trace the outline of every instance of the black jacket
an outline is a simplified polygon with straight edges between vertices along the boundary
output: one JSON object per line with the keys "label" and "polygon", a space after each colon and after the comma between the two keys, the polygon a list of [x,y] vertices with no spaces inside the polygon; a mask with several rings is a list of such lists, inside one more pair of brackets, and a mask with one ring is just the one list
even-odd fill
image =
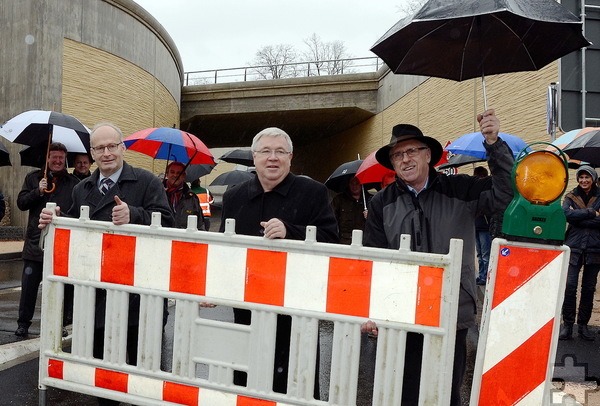
{"label": "black jacket", "polygon": [[49,186],[51,189],[50,181],[55,182],[56,187],[52,193],[39,194],[39,183],[44,174],[43,170],[36,170],[26,175],[22,188],[17,199],[17,205],[20,210],[25,211],[29,210],[28,217],[28,221],[22,255],[22,259],[43,262],[43,252],[39,247],[39,243],[41,231],[38,227],[39,221],[39,215],[48,202],[53,202],[64,210],[71,206],[71,196],[73,188],[79,183],[79,179],[70,174],[65,170],[48,177]]}
{"label": "black jacket", "polygon": [[324,242],[338,242],[338,226],[332,208],[329,201],[327,188],[322,184],[309,178],[290,174],[270,192],[265,193],[257,177],[253,178],[226,191],[223,198],[222,218],[220,232],[224,231],[226,218],[236,219],[236,233],[245,235],[262,236],[262,228],[259,223],[274,218],[280,219],[286,225],[286,239],[304,240],[306,233],[306,226],[312,225],[317,227],[317,241]]}
{"label": "black jacket", "polygon": [[600,208],[600,188],[593,186],[588,196],[588,200],[587,205],[583,199],[585,191],[578,186],[565,196],[562,206],[564,212],[568,223],[568,226],[565,238],[565,244],[571,248],[570,262],[576,264],[580,256],[585,253],[585,258],[586,264],[595,263],[600,263],[600,216],[595,215]]}
{"label": "black jacket", "polygon": [[463,239],[463,252],[457,330],[475,326],[476,301],[475,290],[475,231],[474,220],[477,214],[491,214],[505,209],[512,199],[511,172],[514,159],[511,150],[504,141],[499,140],[491,145],[484,144],[489,156],[488,161],[492,176],[484,178],[465,175],[448,176],[430,169],[428,187],[415,196],[400,179],[377,193],[371,200],[365,230],[363,245],[384,248],[399,249],[401,233],[411,235],[411,247],[412,251],[446,254],[449,250],[450,238]]}

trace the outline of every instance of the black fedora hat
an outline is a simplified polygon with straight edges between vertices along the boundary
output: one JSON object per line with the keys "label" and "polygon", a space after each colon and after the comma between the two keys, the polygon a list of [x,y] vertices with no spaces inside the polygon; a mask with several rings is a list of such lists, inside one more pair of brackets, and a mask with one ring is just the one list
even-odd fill
{"label": "black fedora hat", "polygon": [[393,127],[391,140],[388,144],[382,147],[376,152],[375,156],[378,162],[385,167],[393,170],[394,169],[389,156],[390,151],[397,143],[414,139],[423,143],[429,147],[431,151],[431,160],[429,164],[430,166],[434,166],[441,159],[443,152],[443,146],[434,138],[423,135],[422,131],[416,126],[408,124],[399,124]]}

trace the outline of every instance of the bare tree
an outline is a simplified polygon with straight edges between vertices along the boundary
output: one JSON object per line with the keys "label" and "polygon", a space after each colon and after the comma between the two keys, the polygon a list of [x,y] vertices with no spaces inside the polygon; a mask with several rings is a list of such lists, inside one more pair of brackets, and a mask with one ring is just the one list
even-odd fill
{"label": "bare tree", "polygon": [[344,42],[338,40],[330,42],[323,42],[317,34],[313,33],[311,37],[305,39],[304,42],[307,46],[309,50],[304,53],[304,57],[309,61],[313,61],[312,68],[309,65],[309,75],[330,75],[346,73],[350,73],[349,69],[352,63],[346,59],[353,57],[347,51]]}
{"label": "bare tree", "polygon": [[285,44],[280,44],[276,45],[267,45],[257,51],[252,65],[256,66],[255,71],[262,79],[276,79],[297,76],[297,71],[295,65],[289,65],[296,62],[297,54],[293,45]]}
{"label": "bare tree", "polygon": [[423,6],[426,1],[427,0],[407,0],[403,2],[398,6],[399,11],[406,16],[409,16],[414,14]]}

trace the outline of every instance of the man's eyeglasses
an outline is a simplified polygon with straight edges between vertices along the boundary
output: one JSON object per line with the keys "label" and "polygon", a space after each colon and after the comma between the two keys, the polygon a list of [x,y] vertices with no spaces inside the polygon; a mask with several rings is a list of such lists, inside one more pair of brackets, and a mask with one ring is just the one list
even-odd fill
{"label": "man's eyeglasses", "polygon": [[115,144],[114,143],[104,146],[90,147],[91,150],[96,153],[103,153],[107,149],[109,153],[113,153],[117,150],[118,146],[122,144],[122,142]]}
{"label": "man's eyeglasses", "polygon": [[399,151],[390,155],[390,160],[393,161],[398,161],[403,159],[405,153],[409,158],[412,158],[416,156],[421,150],[429,149],[429,147],[424,146],[422,147],[416,147],[407,149],[403,151]]}
{"label": "man's eyeglasses", "polygon": [[269,157],[273,154],[278,158],[282,158],[288,155],[292,152],[285,151],[284,149],[278,149],[274,150],[268,149],[263,149],[258,151],[254,151],[254,154],[255,153],[262,157]]}

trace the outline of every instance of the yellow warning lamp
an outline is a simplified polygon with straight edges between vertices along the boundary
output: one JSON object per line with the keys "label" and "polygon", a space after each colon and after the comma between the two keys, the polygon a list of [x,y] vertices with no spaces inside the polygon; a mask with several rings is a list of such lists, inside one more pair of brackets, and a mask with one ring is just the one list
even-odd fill
{"label": "yellow warning lamp", "polygon": [[[563,244],[566,226],[566,219],[562,209],[560,199],[566,189],[568,181],[568,174],[567,157],[560,149],[551,144],[541,142],[532,144],[519,153],[515,161],[512,172],[514,196],[507,208],[504,215],[502,231],[506,239],[518,241],[527,241],[557,245]],[[557,151],[541,150],[532,150],[535,145],[551,146]]]}

